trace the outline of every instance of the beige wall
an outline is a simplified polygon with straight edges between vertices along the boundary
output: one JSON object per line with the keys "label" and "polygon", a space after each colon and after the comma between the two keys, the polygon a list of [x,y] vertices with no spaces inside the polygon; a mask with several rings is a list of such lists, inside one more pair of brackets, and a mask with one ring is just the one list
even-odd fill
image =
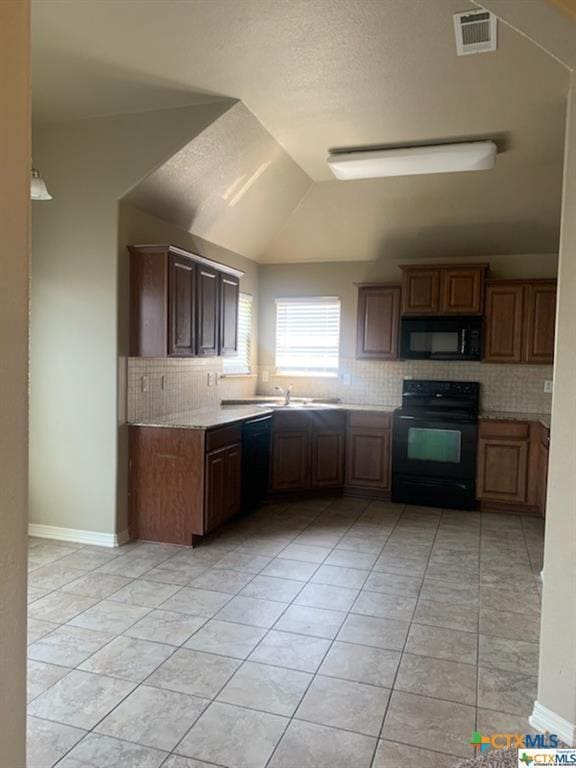
{"label": "beige wall", "polygon": [[[331,262],[279,265],[263,264],[260,268],[260,303],[259,324],[260,328],[259,365],[274,365],[275,298],[294,296],[339,296],[342,303],[341,330],[341,358],[353,358],[355,354],[357,291],[355,283],[368,282],[400,282],[402,276],[397,264],[406,263],[405,259],[389,258],[371,262]],[[489,262],[491,269],[490,275],[496,277],[555,277],[557,270],[557,254],[533,254],[485,257],[481,257],[478,261]],[[464,260],[453,259],[455,264]],[[426,260],[427,265],[434,260]]]}
{"label": "beige wall", "polygon": [[2,234],[2,249],[0,253],[0,346],[2,365],[0,377],[0,735],[0,762],[7,768],[22,768],[25,764],[26,557],[27,487],[27,351],[30,181],[29,38],[29,7],[24,0],[4,0],[0,5],[0,197],[0,230]]}
{"label": "beige wall", "polygon": [[44,175],[54,199],[34,209],[33,226],[31,343],[30,470],[31,523],[108,533],[116,532],[117,465],[118,341],[118,200],[139,180],[173,154],[229,107],[230,102],[220,102],[201,106],[39,126],[34,135],[34,160]]}
{"label": "beige wall", "polygon": [[[568,120],[559,273],[559,292],[554,393],[553,397],[548,502],[546,525],[538,703],[570,724],[573,730],[572,740],[576,746],[576,455],[576,357],[575,353],[576,319],[575,305],[576,295],[576,74],[573,74]],[[549,721],[542,724],[554,730]],[[536,707],[535,716],[540,716]],[[536,718],[535,724],[542,725]]]}

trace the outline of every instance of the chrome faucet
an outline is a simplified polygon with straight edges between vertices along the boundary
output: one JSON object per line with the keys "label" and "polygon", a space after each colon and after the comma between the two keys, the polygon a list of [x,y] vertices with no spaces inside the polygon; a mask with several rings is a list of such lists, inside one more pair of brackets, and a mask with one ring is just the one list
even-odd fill
{"label": "chrome faucet", "polygon": [[284,405],[287,406],[290,404],[291,398],[291,393],[293,386],[291,383],[285,390],[281,387],[277,385],[274,387],[276,391],[280,392],[284,398]]}

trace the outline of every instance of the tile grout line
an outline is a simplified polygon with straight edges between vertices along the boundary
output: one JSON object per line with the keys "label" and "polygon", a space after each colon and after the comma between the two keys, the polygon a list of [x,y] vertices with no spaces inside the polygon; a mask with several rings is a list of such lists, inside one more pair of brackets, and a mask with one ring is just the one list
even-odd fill
{"label": "tile grout line", "polygon": [[[389,712],[392,698],[398,677],[403,657],[408,641],[412,624],[412,620],[410,620],[408,629],[404,643],[401,651],[399,660],[390,690],[390,695],[385,710],[380,727],[376,745],[372,758],[371,765],[373,765],[378,747],[379,743],[383,740],[383,735],[385,723]],[[430,548],[420,586],[416,598],[415,613],[424,583],[426,572],[431,559],[434,545],[437,537],[441,519],[444,511],[441,511]],[[402,514],[404,514],[405,506]]]}
{"label": "tile grout line", "polygon": [[[282,617],[290,606],[295,605],[299,605],[295,602],[304,589],[311,584],[323,584],[320,582],[314,582],[313,580],[319,569],[326,564],[326,561],[335,550],[343,550],[344,552],[351,551],[357,551],[352,548],[349,550],[341,546],[341,542],[350,533],[351,529],[358,525],[359,520],[361,520],[371,502],[369,500],[363,508],[363,511],[355,515],[353,520],[349,520],[349,516],[341,516],[348,521],[347,527],[341,534],[336,542],[330,547],[326,547],[321,544],[304,544],[301,546],[313,547],[317,546],[325,549],[329,549],[329,553],[325,556],[323,562],[316,564],[316,569],[308,576],[307,580],[301,582],[301,586],[297,593],[292,598],[290,602],[286,603],[283,601],[270,600],[267,598],[255,598],[261,600],[265,600],[269,602],[276,602],[286,606],[280,615],[276,620],[272,627],[262,628],[267,630],[261,639],[247,656],[242,661],[238,668],[231,676],[228,680],[222,687],[216,695],[216,697],[219,695],[239,669],[248,661],[256,661],[250,658],[260,645],[273,630],[282,632],[286,632],[289,634],[295,634],[300,636],[300,633],[294,632],[290,630],[275,630],[276,624]],[[361,614],[355,613],[353,609],[362,592],[372,592],[372,590],[366,590],[365,587],[367,581],[373,573],[380,573],[380,571],[375,571],[376,564],[380,558],[384,553],[383,551],[390,542],[393,532],[398,528],[403,516],[405,512],[405,507],[402,512],[397,516],[396,516],[394,524],[389,531],[380,548],[377,554],[371,553],[375,558],[370,569],[357,568],[347,565],[338,565],[333,567],[354,570],[358,570],[359,572],[366,571],[362,584],[359,588],[355,588],[357,595],[351,607],[347,611],[342,611],[346,616],[340,625],[340,629],[338,629],[334,638],[325,638],[331,641],[323,656],[322,660],[318,666],[315,673],[311,673],[312,677],[306,689],[300,698],[299,703],[289,721],[284,732],[285,733],[291,721],[296,720],[303,722],[314,722],[295,717],[296,712],[314,681],[319,675],[319,671],[326,657],[337,641],[338,634],[347,618],[352,615],[359,616],[364,616],[372,618],[390,618],[385,616],[373,616],[370,614]],[[165,659],[151,672],[141,682],[137,683],[135,687],[127,696],[129,696],[141,685],[146,684],[149,678],[159,666],[162,666],[167,660],[173,656],[176,651],[182,649],[185,645],[195,634],[199,632],[205,627],[207,623],[213,620],[217,620],[218,613],[232,600],[237,596],[257,578],[267,566],[263,566],[258,573],[250,574],[252,577],[242,589],[237,592],[232,594],[229,599],[216,613],[210,617],[199,617],[205,619],[201,627],[199,627],[179,645],[175,646],[170,643],[163,643],[162,641],[150,640],[144,640],[145,642],[156,643],[163,645],[168,645],[171,647],[172,651],[169,656]],[[126,632],[137,623],[145,618],[151,613],[157,610],[163,610],[162,606],[174,596],[180,593],[183,589],[193,587],[194,580],[201,578],[201,575],[199,575],[184,585],[171,585],[179,587],[174,593],[157,606],[141,606],[149,609],[144,615],[133,622],[125,629],[114,637],[98,650],[86,657],[80,664],[82,664],[94,655],[105,648],[116,639],[120,637],[131,637],[128,635],[123,634]],[[314,525],[330,508],[334,504],[335,500],[331,500],[327,506],[317,512],[308,522],[304,527],[299,529],[292,537],[276,554],[269,558],[269,565],[277,558],[281,560],[286,558],[280,557],[281,553],[297,539],[309,528],[314,526]],[[136,581],[141,580],[146,581],[146,574],[163,563],[167,562],[178,554],[181,550],[177,550],[145,571],[139,576],[130,578],[129,583],[119,588],[104,598],[97,601],[96,605],[101,602],[111,599],[115,594]],[[438,517],[436,524],[434,536],[432,543],[428,546],[429,552],[428,550],[427,564],[429,564],[434,552],[434,547],[441,529],[441,525],[444,514],[443,510]],[[248,539],[243,537],[242,543],[232,546],[229,552],[223,555],[204,569],[208,571],[212,569],[219,570],[223,570],[217,567],[219,563],[232,553],[243,547]],[[420,586],[415,601],[415,608],[418,605],[426,578],[427,567],[420,577]],[[408,622],[409,626],[407,635],[403,649],[400,653],[400,662],[404,654],[410,628],[414,624],[420,624],[414,621],[414,609],[412,612],[412,617]],[[190,730],[201,716],[216,699],[216,698],[212,699],[204,699],[209,702],[206,708],[195,720],[186,733]],[[387,705],[379,731],[381,739],[381,735],[386,717],[390,704],[390,700],[389,698]],[[286,669],[291,669],[265,661],[257,661],[255,662],[265,666],[269,666]],[[524,529],[525,552],[529,561],[530,555],[526,540],[526,531]],[[400,664],[399,663],[396,673],[392,688],[389,689],[391,698],[395,685],[398,674]],[[342,730],[347,732],[358,733],[357,731],[348,731],[348,729],[343,728],[339,728],[336,726],[323,726],[329,728],[333,728],[337,730]],[[101,573],[98,569],[103,566],[97,566],[94,568],[86,572],[85,575],[96,572]],[[233,705],[252,711],[265,711],[240,705]],[[341,678],[331,675],[325,675],[333,679],[344,680],[348,682],[353,682],[355,681],[350,681],[345,678]],[[111,711],[104,716],[94,727],[95,728],[101,723],[103,719],[113,712],[116,707],[114,707]],[[291,579],[281,576],[271,576],[272,579],[289,580]],[[256,556],[261,556],[261,553],[257,547],[252,555]],[[213,653],[213,655],[221,656],[225,657],[225,654],[221,654],[208,651],[203,651],[206,653]],[[343,585],[330,585],[323,585],[326,586],[330,586],[338,589],[343,588]],[[182,613],[183,616],[192,616],[192,614],[176,611],[176,613]],[[218,590],[208,590],[215,592],[228,595],[230,593],[221,592]],[[62,588],[58,588],[56,590],[48,591],[47,595],[58,591]],[[78,668],[78,664],[75,668],[61,667],[70,671]],[[391,571],[389,575],[393,576],[397,576],[401,575]],[[73,618],[58,627],[65,626],[76,617]],[[415,655],[426,658],[436,658],[434,657],[428,657],[420,654]],[[276,746],[277,748],[282,740],[282,735],[278,741]],[[198,698],[202,698],[204,697],[199,697],[194,694],[186,694]],[[452,550],[447,546],[447,550],[455,552],[460,550]],[[381,592],[373,592],[373,594],[388,594]],[[477,717],[478,703],[476,700],[476,715]],[[351,643],[354,645],[365,645],[362,643]],[[350,644],[348,641],[338,641],[346,644]],[[53,630],[46,635],[47,637],[56,630]],[[479,667],[479,657],[478,657],[476,666]],[[153,583],[164,584],[167,582],[154,582]],[[481,545],[481,535],[480,533],[479,548]],[[332,610],[320,607],[317,607],[323,610]],[[384,686],[373,686],[377,688],[384,688]],[[314,608],[316,606],[301,606],[306,607]],[[403,547],[403,543],[399,543],[399,547]],[[81,547],[74,551],[81,551],[82,547]],[[309,561],[293,561],[305,563]],[[121,605],[120,601],[112,601]],[[275,749],[270,757],[272,760],[272,756],[276,750],[276,747]],[[400,619],[391,619],[398,621],[403,621]],[[436,699],[442,701],[448,701],[450,700]],[[279,536],[281,529],[277,530]],[[437,698],[428,696],[424,698]],[[363,538],[362,537],[359,531],[359,538]],[[377,737],[376,748],[378,744],[378,737]],[[43,693],[50,689],[51,685]],[[121,702],[120,702],[115,706],[120,706]],[[165,760],[168,760],[169,756],[168,754]],[[393,595],[397,598],[402,596]],[[231,623],[242,623],[232,621]],[[302,633],[304,637],[309,636]],[[477,652],[479,640],[478,638],[477,647]],[[100,673],[105,676],[106,676],[106,673]],[[119,679],[125,680],[125,678],[116,678]],[[374,522],[369,525],[374,526]],[[232,565],[231,570],[235,570]],[[92,674],[101,674],[99,673],[89,673]],[[477,589],[479,589],[480,585],[479,583]],[[74,593],[65,593],[69,595]],[[79,615],[85,612],[81,611]],[[78,670],[82,672],[87,670]],[[363,683],[366,685],[372,685],[370,684]],[[52,722],[60,722],[58,721],[49,721]],[[242,570],[238,572],[244,573]],[[247,625],[251,627],[255,625]],[[479,630],[477,633],[479,638]],[[231,659],[235,657],[227,657]],[[53,666],[61,666],[57,664]],[[35,697],[32,701],[39,697]],[[376,647],[374,646],[366,646],[369,647]],[[51,662],[43,662],[46,663],[53,663]],[[296,671],[303,671],[301,670],[293,670]],[[113,559],[120,559],[117,557]],[[53,565],[51,563],[46,565]],[[197,586],[195,589],[199,589]],[[61,586],[66,586],[66,584]],[[67,555],[62,556],[66,557]]]}

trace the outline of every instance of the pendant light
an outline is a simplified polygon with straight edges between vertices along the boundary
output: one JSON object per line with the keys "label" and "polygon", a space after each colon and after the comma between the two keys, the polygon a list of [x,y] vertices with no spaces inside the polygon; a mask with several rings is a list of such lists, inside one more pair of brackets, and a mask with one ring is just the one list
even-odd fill
{"label": "pendant light", "polygon": [[31,200],[51,200],[52,196],[48,192],[46,184],[36,169],[32,168],[31,175]]}

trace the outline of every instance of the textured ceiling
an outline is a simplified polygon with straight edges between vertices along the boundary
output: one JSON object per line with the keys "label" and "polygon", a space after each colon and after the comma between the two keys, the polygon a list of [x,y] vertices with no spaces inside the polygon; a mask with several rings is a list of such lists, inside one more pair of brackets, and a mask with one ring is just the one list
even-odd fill
{"label": "textured ceiling", "polygon": [[140,209],[171,222],[180,228],[204,239],[257,260],[262,256],[271,239],[309,189],[311,180],[242,104],[237,102],[187,145],[135,187],[124,199]]}
{"label": "textured ceiling", "polygon": [[[434,248],[450,250],[465,244],[467,251],[524,249],[530,238],[547,252],[557,248],[565,101],[570,75],[562,65],[504,23],[499,25],[499,44],[496,53],[458,58],[455,52],[452,13],[476,7],[467,0],[153,0],[125,2],[114,0],[37,0],[33,4],[33,100],[35,119],[41,122],[161,108],[227,97],[239,99],[315,184],[280,229],[271,248],[252,256],[264,260],[312,260],[351,252],[351,258],[376,259],[388,246],[401,247],[434,232]],[[375,145],[485,136],[498,136],[506,151],[498,157],[496,172],[380,180],[369,183],[332,181],[324,159],[330,147]],[[226,242],[226,247],[245,253],[242,229],[230,210],[220,224],[207,222],[224,178],[241,177],[253,163],[232,159],[229,150],[236,145],[230,135],[222,146],[212,143],[208,175],[196,178],[182,205],[173,196],[169,220],[190,216],[190,206],[204,200],[196,224]],[[264,220],[291,209],[291,192],[276,206],[267,207],[253,225],[266,231],[252,238],[262,246],[273,228]],[[268,170],[255,180],[249,193],[255,200],[279,193],[282,183],[266,188]],[[224,155],[232,165],[225,173],[218,155]],[[288,163],[285,167],[287,187],[293,188]],[[473,234],[467,243],[462,233],[467,226]]]}

